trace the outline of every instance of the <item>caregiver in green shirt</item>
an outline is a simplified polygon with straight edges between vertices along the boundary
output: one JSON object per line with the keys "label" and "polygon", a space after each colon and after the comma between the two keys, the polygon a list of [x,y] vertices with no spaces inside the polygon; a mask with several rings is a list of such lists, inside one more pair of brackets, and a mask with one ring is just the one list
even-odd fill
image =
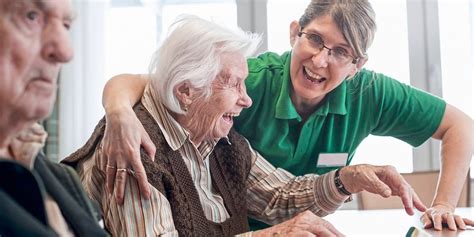
{"label": "caregiver in green shirt", "polygon": [[[245,82],[248,93],[254,104],[234,119],[235,128],[248,139],[252,146],[274,165],[285,169],[296,175],[315,172],[321,174],[350,163],[355,150],[362,140],[370,134],[396,137],[416,147],[431,137],[442,141],[440,181],[431,208],[426,211],[421,219],[426,228],[443,229],[442,222],[452,230],[474,224],[472,221],[453,214],[468,170],[473,151],[473,122],[470,117],[437,97],[403,84],[391,78],[362,68],[368,58],[366,52],[373,40],[375,29],[375,14],[369,2],[365,0],[352,1],[344,0],[312,0],[299,21],[293,21],[290,26],[290,39],[292,50],[282,55],[267,53],[248,60],[249,75]],[[133,168],[141,191],[146,197],[149,192],[148,185],[140,158],[139,144],[154,158],[154,147],[135,116],[131,108],[140,98],[147,81],[147,75],[120,75],[111,80],[106,86],[104,94],[104,103],[108,125],[104,141],[107,164],[114,167]],[[115,187],[116,199],[122,200],[126,176],[125,172],[115,173],[108,171],[107,176],[109,192]]]}
{"label": "caregiver in green shirt", "polygon": [[[349,165],[356,149],[363,139],[370,134],[384,136],[392,136],[402,140],[413,146],[421,145],[425,141],[436,131],[443,117],[446,105],[444,101],[427,93],[401,83],[384,75],[363,69],[352,79],[344,81],[326,95],[314,111],[306,116],[302,116],[300,111],[293,103],[291,98],[292,90],[292,85],[290,81],[290,72],[291,52],[280,55],[272,53],[261,54],[257,59],[248,59],[249,75],[246,80],[247,92],[254,102],[251,107],[242,111],[240,116],[234,118],[234,126],[236,130],[249,140],[253,147],[275,166],[284,168],[296,175],[311,173],[323,174],[340,166]],[[319,159],[321,153],[331,158],[331,154],[339,154],[345,157],[344,163],[327,166],[324,161]]]}

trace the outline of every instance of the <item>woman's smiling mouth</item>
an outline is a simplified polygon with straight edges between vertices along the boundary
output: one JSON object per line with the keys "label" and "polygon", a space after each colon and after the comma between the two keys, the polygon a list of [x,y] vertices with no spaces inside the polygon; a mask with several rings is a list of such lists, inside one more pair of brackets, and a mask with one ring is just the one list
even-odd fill
{"label": "woman's smiling mouth", "polygon": [[223,115],[223,120],[228,123],[231,124],[233,123],[233,117],[237,116],[240,114],[232,113],[227,113]]}
{"label": "woman's smiling mouth", "polygon": [[321,76],[318,74],[314,73],[307,68],[306,67],[302,67],[304,68],[303,73],[307,79],[311,82],[315,84],[320,84],[326,80],[326,78]]}

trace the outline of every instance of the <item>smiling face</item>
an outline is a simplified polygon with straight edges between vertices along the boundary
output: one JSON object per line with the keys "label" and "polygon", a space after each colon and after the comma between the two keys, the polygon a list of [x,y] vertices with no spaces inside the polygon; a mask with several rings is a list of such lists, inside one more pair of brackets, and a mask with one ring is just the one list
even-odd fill
{"label": "smiling face", "polygon": [[350,62],[343,64],[337,63],[328,53],[328,49],[318,50],[313,47],[308,35],[314,34],[320,36],[326,47],[332,49],[332,56],[334,56],[334,50],[345,50],[349,55],[354,55],[353,51],[349,46],[341,32],[330,16],[325,15],[314,19],[301,30],[307,34],[298,35],[301,28],[297,22],[292,23],[290,29],[290,40],[293,47],[291,60],[290,73],[292,85],[292,91],[291,98],[296,107],[301,103],[314,106],[320,103],[326,95],[338,86],[349,76],[353,76],[356,72],[358,67],[362,67],[363,61],[357,65]]}
{"label": "smiling face", "polygon": [[251,99],[247,94],[244,81],[248,74],[247,63],[245,57],[239,54],[225,54],[221,56],[222,69],[219,74],[212,83],[212,90],[211,94],[208,98],[204,98],[200,92],[191,90],[189,100],[185,99],[181,102],[189,104],[189,110],[180,122],[191,134],[191,138],[195,144],[199,143],[205,139],[219,139],[226,136],[229,132],[233,125],[233,117],[239,115],[242,109],[250,107],[252,103]]}
{"label": "smiling face", "polygon": [[55,99],[57,78],[61,64],[70,60],[73,55],[68,36],[68,30],[71,23],[71,6],[69,0],[42,1],[36,0],[0,0],[0,102],[1,124],[13,119],[24,121],[34,121],[46,117],[50,112]]}

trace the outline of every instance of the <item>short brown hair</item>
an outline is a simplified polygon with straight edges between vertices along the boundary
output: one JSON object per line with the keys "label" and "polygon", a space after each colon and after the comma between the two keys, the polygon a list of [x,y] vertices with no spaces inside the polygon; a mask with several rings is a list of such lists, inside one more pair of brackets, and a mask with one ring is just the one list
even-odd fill
{"label": "short brown hair", "polygon": [[329,15],[334,21],[357,57],[364,57],[368,49],[373,41],[376,29],[375,14],[371,5],[367,0],[312,0],[299,20],[299,24],[303,28],[313,20],[319,17]]}

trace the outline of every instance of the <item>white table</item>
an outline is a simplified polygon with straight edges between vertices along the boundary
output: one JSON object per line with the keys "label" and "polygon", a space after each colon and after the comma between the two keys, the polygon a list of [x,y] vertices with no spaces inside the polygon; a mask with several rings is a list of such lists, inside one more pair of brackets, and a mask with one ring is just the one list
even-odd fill
{"label": "white table", "polygon": [[[404,237],[411,226],[415,226],[423,230],[432,236],[437,237],[469,236],[474,237],[474,228],[471,227],[464,231],[451,231],[447,230],[440,231],[436,231],[432,229],[424,230],[419,219],[421,215],[420,213],[410,216],[402,209],[388,209],[384,210],[340,210],[324,218],[331,223],[340,231],[347,236],[366,236],[391,236]],[[474,219],[474,207],[468,208],[457,208],[455,213],[467,218]]]}

